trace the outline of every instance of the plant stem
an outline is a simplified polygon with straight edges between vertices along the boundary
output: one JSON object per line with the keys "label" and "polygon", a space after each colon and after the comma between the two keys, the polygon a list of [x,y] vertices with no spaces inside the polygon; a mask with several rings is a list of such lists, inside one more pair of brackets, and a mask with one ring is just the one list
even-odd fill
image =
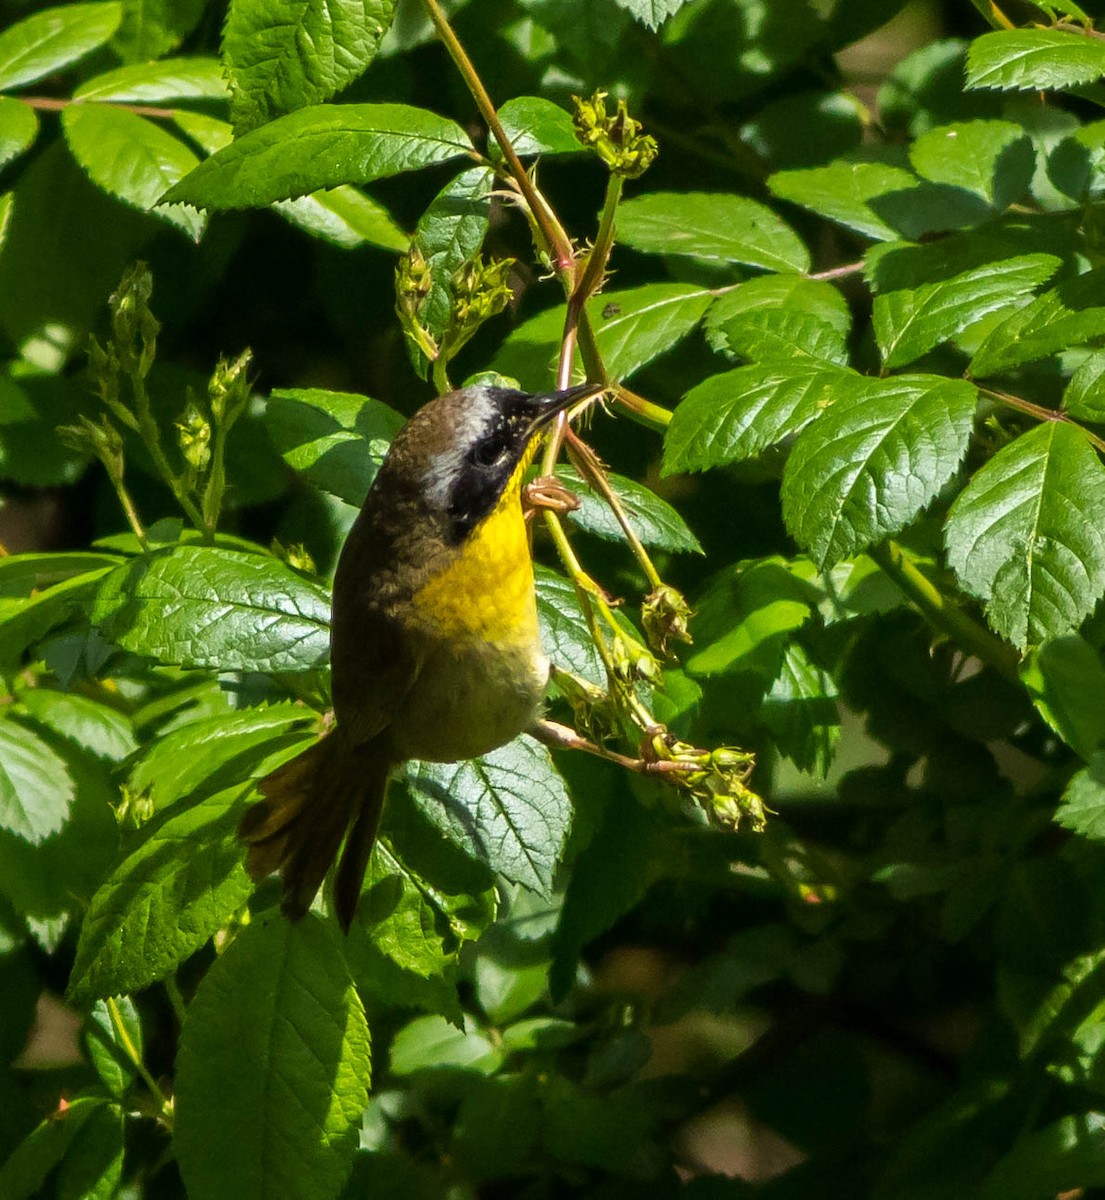
{"label": "plant stem", "polygon": [[179,1024],[183,1025],[187,1011],[187,1006],[175,976],[171,975],[165,980],[166,991],[171,1006]]}
{"label": "plant stem", "polygon": [[106,1005],[113,1030],[118,1041],[136,1070],[147,1086],[159,1105],[161,1120],[171,1132],[173,1126],[174,1114],[172,1105],[142,1060],[141,1055],[127,1031],[115,998],[107,998]]}
{"label": "plant stem", "polygon": [[[142,116],[160,119],[174,119],[177,110],[152,106],[129,104],[107,100],[94,102],[109,104],[113,107],[122,109]],[[16,97],[23,103],[34,109],[45,111],[61,111],[68,107],[83,102],[70,99],[59,99],[44,97]]]}
{"label": "plant stem", "polygon": [[1064,412],[1047,408],[1011,394],[975,383],[975,386],[980,393],[1025,414],[1029,415],[1042,422],[1057,421],[1071,424],[1082,430],[1088,441],[1101,453],[1105,453],[1105,439],[1087,429]]}
{"label": "plant stem", "polygon": [[615,400],[629,415],[648,427],[664,431],[672,420],[672,412],[644,398],[619,384],[613,390]]}
{"label": "plant stem", "polygon": [[1010,646],[955,606],[917,566],[898,543],[888,540],[869,550],[868,554],[879,567],[920,610],[930,624],[954,638],[961,647],[991,667],[1009,682],[1019,686],[1018,657]]}
{"label": "plant stem", "polygon": [[821,272],[811,274],[807,276],[808,280],[829,281],[854,275],[862,272],[865,265],[863,259],[859,261],[843,265]]}
{"label": "plant stem", "polygon": [[122,478],[111,480],[127,520],[142,550],[148,550],[148,539],[134,502],[127,489]]}
{"label": "plant stem", "polygon": [[205,540],[211,541],[212,536],[205,523],[203,516],[184,487],[178,474],[174,471],[161,446],[159,429],[152,415],[148,394],[142,377],[133,373],[131,380],[140,434],[158,470],[193,525],[204,534]]}

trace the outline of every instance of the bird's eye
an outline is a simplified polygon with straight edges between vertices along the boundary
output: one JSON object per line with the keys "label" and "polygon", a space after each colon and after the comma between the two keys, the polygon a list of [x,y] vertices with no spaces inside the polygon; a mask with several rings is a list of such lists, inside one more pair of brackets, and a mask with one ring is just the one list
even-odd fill
{"label": "bird's eye", "polygon": [[473,449],[470,455],[471,460],[476,464],[482,466],[493,466],[503,458],[509,446],[509,440],[502,434],[496,434],[479,442]]}

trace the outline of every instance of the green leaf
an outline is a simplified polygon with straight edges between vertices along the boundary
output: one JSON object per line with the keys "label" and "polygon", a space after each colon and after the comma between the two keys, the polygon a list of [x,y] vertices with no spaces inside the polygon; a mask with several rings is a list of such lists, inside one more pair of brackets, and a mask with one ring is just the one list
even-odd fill
{"label": "green leaf", "polygon": [[977,1194],[980,1200],[1035,1200],[1042,1196],[1055,1196],[1075,1190],[1094,1188],[1105,1183],[1105,1114],[1098,1111],[1081,1109],[1076,1115],[1068,1116],[1018,1138],[1011,1151],[1000,1160],[983,1182]]}
{"label": "green leaf", "polygon": [[1105,352],[1100,351],[1087,356],[1075,371],[1063,396],[1062,408],[1073,417],[1099,424],[1105,422]]}
{"label": "green leaf", "polygon": [[1057,144],[1048,156],[1047,171],[1049,180],[1061,193],[1081,202],[1097,197],[1105,190],[1105,121],[1097,121],[1077,129]]}
{"label": "green leaf", "polygon": [[235,832],[252,786],[239,784],[191,803],[182,801],[155,815],[140,829],[124,857],[93,896],[83,923],[69,986],[69,996],[74,1003],[138,990],[168,976],[179,964],[202,947],[209,937],[227,924],[252,893],[253,885],[245,871]]}
{"label": "green leaf", "polygon": [[198,56],[128,64],[92,78],[79,86],[73,94],[74,101],[111,101],[116,103],[159,104],[169,101],[192,100],[225,100],[229,98],[228,88],[219,59]]}
{"label": "green leaf", "polygon": [[1098,840],[1105,839],[1105,753],[1097,751],[1087,766],[1074,775],[1063,794],[1055,819],[1062,826],[1084,836]]}
{"label": "green leaf", "polygon": [[58,1173],[56,1195],[59,1200],[115,1200],[122,1181],[124,1150],[124,1114],[117,1104],[108,1104],[94,1111],[76,1135],[63,1160]]}
{"label": "green leaf", "polygon": [[467,1176],[478,1180],[511,1178],[521,1173],[536,1146],[541,1128],[542,1116],[537,1099],[535,1080],[529,1076],[500,1076],[480,1080],[466,1092],[458,1112],[453,1137],[453,1149],[460,1166]]}
{"label": "green leaf", "polygon": [[967,54],[966,88],[989,88],[1041,91],[1092,83],[1105,75],[1105,45],[1098,39],[1063,30],[1038,28],[993,31],[973,40]]}
{"label": "green leaf", "polygon": [[1022,198],[1031,183],[1036,163],[1034,145],[1021,126],[1005,121],[987,121],[979,120],[938,127],[917,138],[910,148],[910,162],[920,176],[935,183],[974,192],[995,210],[1002,210]]}
{"label": "green leaf", "polygon": [[812,360],[819,365],[847,366],[848,353],[845,339],[835,326],[812,314],[784,309],[769,309],[732,318],[726,323],[724,332],[725,352],[731,357],[743,358],[753,362],[777,362],[788,359]]}
{"label": "green leaf", "polygon": [[34,1200],[42,1195],[42,1189],[50,1172],[63,1160],[77,1135],[95,1113],[106,1110],[109,1106],[101,1096],[78,1096],[67,1105],[64,1111],[52,1115],[40,1123],[23,1141],[0,1169],[0,1194],[7,1200]]}
{"label": "green leaf", "polygon": [[188,1195],[195,1200],[222,1200],[233,1195],[268,1200],[304,1197],[331,1200],[341,1191],[356,1151],[362,1115],[368,1100],[370,1044],[364,1009],[352,983],[336,931],[310,914],[294,925],[280,918],[247,926],[208,971],[189,1006],[177,1055],[175,1146]]}
{"label": "green leaf", "polygon": [[163,193],[195,167],[200,160],[187,146],[152,122],[132,112],[107,104],[84,103],[70,105],[62,112],[62,124],[70,150],[95,184],[128,205],[166,221],[198,242],[206,225],[206,217],[185,205],[158,206]]}
{"label": "green leaf", "polygon": [[47,589],[54,584],[84,574],[103,570],[119,564],[122,560],[116,555],[85,552],[44,553],[15,554],[0,558],[0,596],[25,596]]}
{"label": "green leaf", "polygon": [[50,630],[67,620],[75,609],[84,609],[95,593],[102,579],[112,570],[109,566],[97,570],[81,573],[26,599],[0,600],[0,662],[16,664],[24,652],[44,637]]}
{"label": "green leaf", "polygon": [[761,676],[766,684],[776,678],[781,668],[783,649],[791,634],[809,621],[813,613],[811,592],[788,570],[784,561],[776,557],[740,564],[719,574],[695,604],[696,613],[692,625],[696,648],[687,661],[687,670],[692,674],[705,676],[726,672],[749,671]]}
{"label": "green leaf", "polygon": [[864,138],[864,113],[855,96],[846,91],[804,90],[782,95],[769,102],[741,127],[739,137],[765,162],[779,169],[814,167],[857,151]]}
{"label": "green leaf", "polygon": [[1105,470],[1079,427],[1053,420],[1030,430],[1002,449],[971,479],[951,508],[945,532],[949,561],[965,590],[985,602],[991,626],[1019,647],[1070,632],[1089,614],[1105,589]]}
{"label": "green leaf", "polygon": [[708,311],[705,322],[706,337],[712,348],[721,353],[730,353],[728,332],[730,324],[741,326],[749,315],[781,310],[811,317],[831,326],[842,338],[846,338],[851,328],[851,313],[841,293],[830,283],[801,276],[784,274],[758,277],[743,282],[717,299]]}
{"label": "green leaf", "polygon": [[66,821],[74,795],[74,783],[65,762],[50,745],[30,728],[10,718],[0,721],[0,828],[6,829],[33,844],[37,844],[60,829]]}
{"label": "green leaf", "polygon": [[690,0],[615,0],[619,7],[626,11],[651,30],[656,30],[664,22],[687,4]]}
{"label": "green leaf", "polygon": [[143,1055],[143,1042],[140,1018],[133,1000],[128,996],[121,996],[111,1001],[97,999],[87,1018],[83,1040],[87,1054],[101,1081],[113,1096],[121,1099],[135,1080],[137,1072],[126,1042],[142,1061]]}
{"label": "green leaf", "polygon": [[266,411],[266,423],[277,449],[288,464],[318,486],[350,504],[361,506],[392,441],[404,423],[403,417],[381,402],[353,394],[314,389],[281,389],[271,394]]}
{"label": "green leaf", "polygon": [[1105,747],[1105,712],[1098,705],[1086,703],[1088,697],[1097,696],[1105,686],[1105,668],[1097,651],[1083,638],[1074,633],[1048,640],[1030,652],[1022,666],[1021,678],[1035,706],[1048,725],[1086,762],[1091,762],[1097,753]]}
{"label": "green leaf", "polygon": [[349,184],[294,199],[275,202],[273,209],[295,226],[343,249],[352,249],[365,245],[373,245],[387,250],[400,252],[408,248],[409,238],[382,205]]}
{"label": "green leaf", "polygon": [[419,318],[434,338],[440,338],[449,324],[452,304],[451,278],[459,267],[479,251],[489,227],[491,195],[495,185],[494,174],[485,168],[475,167],[459,173],[440,191],[420,218],[412,241],[422,254],[430,271],[431,289],[419,308]]}
{"label": "green leaf", "polygon": [[642,252],[685,255],[764,268],[768,270],[801,273],[810,270],[809,252],[794,232],[773,211],[761,203],[735,195],[692,192],[688,193],[653,193],[623,202],[618,211],[618,240]]}
{"label": "green leaf", "polygon": [[156,552],[117,568],[102,581],[93,608],[92,620],[125,649],[171,664],[228,671],[308,671],[323,665],[328,655],[330,601],[326,589],[301,577],[275,558],[211,547],[181,546],[166,552]]}
{"label": "green leaf", "polygon": [[900,235],[871,206],[870,201],[879,197],[892,196],[917,186],[917,180],[911,173],[899,167],[867,162],[837,162],[824,167],[778,172],[768,179],[769,190],[780,199],[790,201],[876,240],[893,240]]}
{"label": "green leaf", "polygon": [[421,1071],[447,1069],[491,1075],[502,1062],[502,1053],[485,1034],[474,1029],[458,1028],[439,1015],[429,1015],[417,1018],[398,1032],[391,1048],[390,1063],[392,1074],[402,1077]]}
{"label": "green leaf", "polygon": [[480,758],[456,764],[411,763],[407,772],[407,786],[412,799],[428,819],[475,860],[485,862],[494,872],[547,897],[570,824],[572,807],[564,782],[554,767],[547,748],[527,737],[520,737]]}
{"label": "green leaf", "polygon": [[198,23],[206,8],[206,0],[122,0],[122,20],[111,45],[124,62],[144,65],[177,48]]}
{"label": "green leaf", "polygon": [[55,74],[105,44],[117,29],[122,15],[121,4],[112,2],[67,4],[43,10],[11,25],[0,34],[0,90],[14,89]]}
{"label": "green leaf", "polygon": [[[502,105],[498,113],[500,121],[515,151],[519,156],[535,154],[560,154],[581,152],[585,149],[576,136],[574,123],[570,114],[559,106],[541,97],[522,96],[513,98]],[[492,138],[488,141],[494,152],[498,151],[497,142]]]}
{"label": "green leaf", "polygon": [[[677,511],[645,485],[615,474],[607,474],[607,481],[622,507],[632,529],[644,545],[675,552],[686,551],[703,553],[702,547]],[[569,514],[569,519],[585,531],[610,540],[621,541],[626,537],[619,522],[604,498],[589,487],[573,468],[561,466],[557,468],[557,476],[579,499],[581,508]]]}
{"label": "green leaf", "polygon": [[859,377],[840,368],[810,360],[795,359],[790,361],[759,363],[712,376],[691,390],[677,407],[665,435],[663,475],[702,470],[753,457],[771,445],[800,430],[833,403],[840,386]]}
{"label": "green leaf", "polygon": [[0,169],[27,150],[33,143],[38,133],[39,119],[34,109],[21,101],[8,97],[0,97]]}
{"label": "green leaf", "polygon": [[395,0],[232,0],[223,33],[222,48],[232,87],[232,113],[236,131],[241,135],[282,115],[326,100],[359,77],[371,63],[394,17]]}
{"label": "green leaf", "polygon": [[359,184],[463,156],[471,152],[471,143],[458,124],[421,109],[399,104],[353,104],[349,105],[320,105],[301,109],[244,135],[213,155],[167,193],[163,200],[217,210],[257,207],[347,183]]}
{"label": "green leaf", "polygon": [[553,664],[597,683],[605,679],[604,669],[579,606],[575,590],[570,580],[558,573],[540,564],[535,564],[535,587],[542,648]]}
{"label": "green leaf", "polygon": [[132,723],[122,712],[84,696],[55,691],[42,687],[24,689],[18,693],[19,710],[28,713],[35,721],[86,750],[95,756],[113,762],[121,761],[137,748]]}
{"label": "green leaf", "polygon": [[202,788],[209,792],[226,783],[235,783],[260,774],[259,758],[273,747],[284,745],[296,727],[317,719],[317,714],[302,705],[284,703],[257,707],[187,722],[147,744],[144,753],[131,772],[127,787],[132,794],[148,796],[156,812]]}
{"label": "green leaf", "polygon": [[799,437],[787,461],[782,484],[783,515],[789,530],[822,569],[902,530],[931,503],[959,466],[969,442],[977,400],[975,389],[967,382],[920,375],[884,379],[850,379],[837,385],[835,402],[825,415]]}
{"label": "green leaf", "polygon": [[760,716],[771,732],[777,748],[802,771],[815,773],[824,778],[828,773],[841,732],[841,721],[837,703],[838,693],[831,676],[810,660],[799,642],[789,642],[784,648],[780,670],[763,701]]}
{"label": "green leaf", "polygon": [[1059,259],[1046,253],[1014,257],[985,264],[948,278],[917,287],[884,292],[875,298],[873,317],[875,331],[886,368],[907,365],[940,343],[950,339],[987,314],[1006,307],[1053,275],[1061,264]]}
{"label": "green leaf", "polygon": [[975,353],[970,365],[971,374],[976,377],[998,373],[1105,335],[1105,304],[1099,303],[1105,296],[1105,268],[1099,268],[1058,285],[992,328]]}

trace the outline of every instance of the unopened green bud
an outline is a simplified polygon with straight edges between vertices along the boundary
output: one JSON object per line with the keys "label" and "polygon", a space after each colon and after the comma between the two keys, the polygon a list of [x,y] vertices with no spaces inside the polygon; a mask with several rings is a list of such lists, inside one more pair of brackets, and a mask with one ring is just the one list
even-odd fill
{"label": "unopened green bud", "polygon": [[152,276],[144,262],[138,262],[128,270],[110,299],[114,348],[121,369],[124,373],[144,378],[152,366],[156,352],[156,341],[160,326],[149,307],[149,300],[152,293]]}
{"label": "unopened green bud", "polygon": [[612,647],[612,658],[615,671],[620,679],[631,682],[641,680],[646,680],[654,683],[659,681],[661,674],[660,664],[648,648],[641,642],[619,628],[613,640]]}
{"label": "unopened green bud", "polygon": [[642,606],[642,621],[649,644],[660,656],[669,656],[669,648],[672,640],[690,644],[693,640],[687,627],[692,611],[681,593],[668,585],[662,585],[647,596]]}
{"label": "unopened green bud", "polygon": [[200,473],[205,470],[210,460],[211,424],[193,401],[189,401],[184,413],[176,425],[178,441],[183,458],[193,472]]}
{"label": "unopened green bud", "polygon": [[401,256],[397,264],[395,277],[396,299],[396,312],[405,335],[426,359],[433,361],[439,357],[440,349],[435,339],[421,320],[422,306],[434,287],[430,268],[417,245],[412,244],[408,252]]}
{"label": "unopened green bud", "polygon": [[608,115],[606,104],[608,93],[597,90],[589,99],[573,96],[576,111],[573,118],[578,140],[595,152],[614,174],[634,179],[646,171],[658,154],[658,147],[654,138],[641,132],[641,123],[629,116],[625,100],[618,100],[615,114]]}
{"label": "unopened green bud", "polygon": [[124,468],[124,446],[119,432],[106,416],[101,417],[99,422],[94,422],[81,414],[78,425],[60,427],[58,432],[65,443],[82,453],[91,453],[101,461],[113,482],[122,480]]}
{"label": "unopened green bud", "polygon": [[228,429],[248,405],[252,389],[251,382],[248,377],[248,371],[252,361],[252,352],[247,349],[232,360],[221,359],[208,384],[208,398],[211,414],[216,421]]}
{"label": "unopened green bud", "polygon": [[614,705],[608,693],[591,682],[572,673],[553,666],[551,675],[553,681],[572,709],[574,727],[583,735],[600,744],[615,736],[617,729],[617,720]]}

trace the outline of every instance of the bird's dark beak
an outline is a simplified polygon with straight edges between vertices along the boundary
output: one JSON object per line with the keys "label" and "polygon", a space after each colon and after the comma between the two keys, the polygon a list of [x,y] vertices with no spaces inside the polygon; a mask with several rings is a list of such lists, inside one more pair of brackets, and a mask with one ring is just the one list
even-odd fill
{"label": "bird's dark beak", "polygon": [[577,404],[600,395],[606,389],[605,385],[591,382],[564,390],[532,395],[529,399],[532,411],[530,430],[531,435],[554,419],[558,414],[567,410]]}

